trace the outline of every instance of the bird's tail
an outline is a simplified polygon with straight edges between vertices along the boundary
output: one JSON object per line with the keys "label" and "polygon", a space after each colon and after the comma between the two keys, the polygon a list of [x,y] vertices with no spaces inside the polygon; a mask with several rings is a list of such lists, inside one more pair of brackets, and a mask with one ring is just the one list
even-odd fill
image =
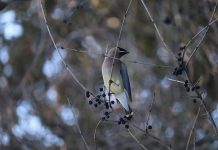
{"label": "bird's tail", "polygon": [[126,91],[125,91],[117,95],[116,96],[117,100],[125,110],[126,113],[125,118],[127,118],[129,120],[132,118],[134,113],[133,112],[131,108],[128,103],[128,97]]}

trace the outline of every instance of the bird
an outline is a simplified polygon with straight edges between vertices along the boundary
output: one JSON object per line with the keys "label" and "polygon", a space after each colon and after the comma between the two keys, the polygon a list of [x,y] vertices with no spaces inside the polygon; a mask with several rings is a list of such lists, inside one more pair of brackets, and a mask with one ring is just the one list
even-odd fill
{"label": "bird", "polygon": [[120,60],[123,56],[129,53],[126,49],[119,47],[116,48],[116,47],[109,50],[107,55],[104,59],[102,66],[102,74],[104,85],[109,93],[113,94],[118,102],[119,102],[124,109],[126,114],[125,117],[125,118],[130,119],[132,118],[134,113],[133,112],[129,104],[129,100],[131,103],[132,99],[131,88],[129,80],[129,78],[126,65]]}

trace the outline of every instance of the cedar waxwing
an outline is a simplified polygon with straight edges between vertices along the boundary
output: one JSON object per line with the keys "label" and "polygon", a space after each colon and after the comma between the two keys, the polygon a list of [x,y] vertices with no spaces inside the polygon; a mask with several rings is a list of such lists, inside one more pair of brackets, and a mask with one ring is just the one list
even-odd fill
{"label": "cedar waxwing", "polygon": [[[125,65],[120,59],[122,56],[129,53],[128,51],[122,48],[118,47],[117,50],[114,48],[110,49],[107,56],[106,56],[102,65],[102,73],[104,84],[108,92],[110,87],[110,93],[112,93],[116,98],[116,99],[122,106],[125,110],[126,114],[126,117],[131,118],[133,115],[133,113],[130,107],[128,102],[131,101],[132,101],[131,90],[127,69]],[[112,70],[113,60],[114,54],[115,56],[113,70],[113,72]],[[112,73],[112,77],[111,74],[111,72]],[[111,85],[108,84],[110,84],[111,81]]]}

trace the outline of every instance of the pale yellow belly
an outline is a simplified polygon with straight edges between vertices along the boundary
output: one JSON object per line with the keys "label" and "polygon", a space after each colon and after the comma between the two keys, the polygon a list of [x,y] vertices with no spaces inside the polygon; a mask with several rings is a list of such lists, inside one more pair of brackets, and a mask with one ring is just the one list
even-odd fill
{"label": "pale yellow belly", "polygon": [[109,90],[109,89],[110,88],[110,89],[110,91],[116,95],[122,93],[123,91],[123,85],[121,77],[119,75],[115,76],[116,75],[112,76],[111,80],[113,81],[111,85],[112,86],[109,87],[109,85],[110,75],[105,76],[107,77],[104,76],[103,78],[105,87]]}

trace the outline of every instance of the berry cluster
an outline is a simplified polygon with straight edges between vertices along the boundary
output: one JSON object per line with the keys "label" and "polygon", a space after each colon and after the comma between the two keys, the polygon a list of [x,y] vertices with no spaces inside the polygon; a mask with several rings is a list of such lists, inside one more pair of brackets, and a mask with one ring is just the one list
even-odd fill
{"label": "berry cluster", "polygon": [[110,118],[110,114],[107,110],[104,114],[104,116],[102,118],[103,121]]}
{"label": "berry cluster", "polygon": [[[96,108],[97,107],[104,104],[104,108],[107,110],[104,112],[104,114],[101,119],[103,120],[101,121],[105,121],[109,119],[110,117],[111,112],[110,107],[112,110],[112,105],[116,103],[115,102],[114,100],[106,100],[106,93],[105,93],[103,88],[99,88],[99,90],[101,94],[100,94],[96,96],[95,96],[90,92],[88,91],[87,90],[85,95],[88,100],[88,103]],[[121,117],[118,121],[119,126],[120,124],[124,125],[124,126],[127,130],[129,127],[129,126],[128,122],[131,121],[132,117],[131,117],[123,116],[125,117]],[[111,95],[111,93],[108,93],[109,98]]]}
{"label": "berry cluster", "polygon": [[124,127],[128,129],[129,127],[128,123],[129,119],[128,121],[126,117],[123,118],[121,117],[118,122],[118,125],[122,125],[121,124],[126,126]]}
{"label": "berry cluster", "polygon": [[177,60],[179,64],[179,66],[174,69],[173,74],[173,75],[177,76],[182,75],[182,74],[185,69],[185,62],[183,60],[184,54],[185,46],[181,47],[180,46],[180,50],[177,54]]}
{"label": "berry cluster", "polygon": [[[112,108],[111,104],[112,104],[116,103],[112,100],[110,102],[106,101],[105,96],[106,98],[106,94],[105,93],[98,95],[95,97],[88,91],[86,91],[86,97],[88,98],[88,102],[89,104],[95,106],[93,107],[97,107],[103,103],[106,109]],[[100,88],[100,91],[102,91],[102,88]]]}
{"label": "berry cluster", "polygon": [[[189,84],[188,80],[185,80],[184,84],[184,88],[185,87],[187,92],[193,91],[191,92],[193,92],[200,89],[200,86],[196,84],[194,85]],[[193,103],[197,103],[197,99],[195,98],[193,98]]]}
{"label": "berry cluster", "polygon": [[187,92],[190,92],[191,89],[192,92],[200,89],[200,86],[198,85],[193,85],[189,84],[188,80],[185,80],[184,87],[185,87]]}
{"label": "berry cluster", "polygon": [[184,87],[185,87],[187,92],[190,92],[190,86],[187,79],[186,81],[185,79]]}

